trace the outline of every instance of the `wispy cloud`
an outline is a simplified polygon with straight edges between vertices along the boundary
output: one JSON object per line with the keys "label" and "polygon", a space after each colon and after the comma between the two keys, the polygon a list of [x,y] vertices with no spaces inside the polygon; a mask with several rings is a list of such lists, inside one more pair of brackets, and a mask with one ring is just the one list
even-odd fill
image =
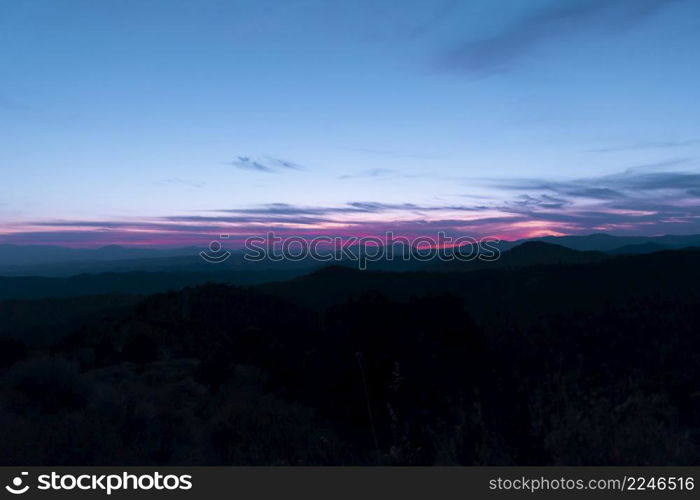
{"label": "wispy cloud", "polygon": [[384,168],[373,168],[350,174],[345,174],[338,177],[341,179],[366,178],[371,178],[387,176],[396,172],[392,169]]}
{"label": "wispy cloud", "polygon": [[288,160],[270,157],[253,158],[248,156],[239,156],[234,160],[229,162],[228,164],[240,169],[268,173],[275,173],[287,170],[301,170],[304,168],[297,163]]}
{"label": "wispy cloud", "polygon": [[535,207],[551,209],[560,209],[572,203],[566,199],[546,194],[533,195],[527,194],[521,194],[513,201],[513,205],[523,207]]}
{"label": "wispy cloud", "polygon": [[541,179],[513,179],[488,181],[490,186],[515,194],[515,198],[503,204],[500,209],[528,220],[557,225],[564,224],[575,232],[606,231],[625,231],[646,234],[671,233],[675,231],[700,231],[700,171],[683,171],[653,170],[645,166],[625,170],[616,174],[561,181]]}
{"label": "wispy cloud", "polygon": [[485,205],[476,206],[455,204],[431,205],[423,205],[411,203],[388,203],[368,201],[353,201],[345,204],[334,206],[304,206],[280,203],[268,204],[256,207],[212,210],[216,213],[234,214],[238,216],[255,217],[267,217],[267,220],[285,220],[289,217],[325,217],[327,221],[333,221],[333,216],[342,215],[357,215],[397,213],[410,213],[419,214],[425,212],[451,211],[456,212],[471,212],[486,209]]}
{"label": "wispy cloud", "polygon": [[0,241],[66,244],[103,244],[107,242],[169,245],[187,243],[206,243],[207,239],[224,233],[232,235],[232,242],[273,230],[279,235],[317,236],[380,235],[389,230],[405,236],[435,235],[438,230],[450,235],[491,236],[513,239],[551,234],[584,234],[603,231],[632,234],[700,233],[700,172],[689,162],[685,170],[639,166],[613,174],[565,180],[533,178],[509,179],[479,179],[478,184],[490,188],[494,194],[490,199],[482,199],[472,204],[447,203],[425,204],[358,200],[331,206],[309,206],[281,203],[235,208],[219,208],[196,213],[146,218],[95,220],[35,220],[0,228]]}
{"label": "wispy cloud", "polygon": [[595,29],[603,30],[607,32],[616,32],[634,25],[663,9],[681,0],[570,0],[565,2],[555,1],[548,7],[536,10],[508,25],[499,33],[492,36],[466,42],[444,53],[439,59],[438,64],[440,68],[468,73],[488,73],[501,70],[522,59],[546,44],[573,37]]}
{"label": "wispy cloud", "polygon": [[557,181],[527,178],[521,179],[496,179],[486,182],[492,186],[509,191],[545,192],[551,195],[569,199],[574,198],[582,198],[594,200],[612,200],[630,198],[639,198],[643,195],[648,196],[652,193],[672,190],[676,192],[674,197],[678,199],[688,195],[689,190],[700,189],[700,173],[692,171],[660,171],[650,170],[648,165],[628,169],[621,173],[602,176],[577,179],[569,181]]}
{"label": "wispy cloud", "polygon": [[597,148],[586,150],[586,152],[599,153],[605,153],[652,149],[661,149],[678,148],[696,145],[700,144],[700,139],[690,139],[688,140],[666,141],[651,141],[639,142],[631,144]]}

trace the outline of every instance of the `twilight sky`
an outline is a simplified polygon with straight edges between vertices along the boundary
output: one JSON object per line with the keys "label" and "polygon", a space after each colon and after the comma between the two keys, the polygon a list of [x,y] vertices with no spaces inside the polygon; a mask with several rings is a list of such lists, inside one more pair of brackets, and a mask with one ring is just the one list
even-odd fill
{"label": "twilight sky", "polygon": [[90,246],[109,244],[177,245],[208,242],[214,234],[232,234],[232,240],[273,230],[283,234],[361,235],[391,230],[406,236],[437,233],[515,238],[548,234],[700,234],[700,0],[99,0],[0,0],[0,243],[45,243]]}

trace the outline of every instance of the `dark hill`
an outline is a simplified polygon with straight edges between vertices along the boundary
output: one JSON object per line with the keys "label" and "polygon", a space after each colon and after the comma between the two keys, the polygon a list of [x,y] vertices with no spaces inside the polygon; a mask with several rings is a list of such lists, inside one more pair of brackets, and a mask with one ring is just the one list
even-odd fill
{"label": "dark hill", "polygon": [[617,255],[640,254],[651,253],[670,249],[668,247],[660,244],[651,242],[646,242],[648,243],[643,243],[630,245],[626,245],[615,249],[609,252],[610,254]]}
{"label": "dark hill", "polygon": [[[366,291],[375,290],[402,301],[421,293],[446,293],[458,295],[466,300],[468,309],[478,316],[494,316],[500,320],[516,315],[527,315],[531,311],[575,310],[595,305],[600,308],[608,301],[628,300],[649,295],[685,296],[690,300],[700,295],[697,283],[700,278],[700,250],[690,249],[645,254],[612,257],[590,263],[543,266],[498,267],[467,272],[410,272],[404,273],[361,271],[347,268],[331,267],[292,281],[262,285],[263,289],[314,307],[326,307]],[[555,248],[557,255],[564,253]]]}
{"label": "dark hill", "polygon": [[292,278],[304,272],[299,269],[284,269],[234,270],[217,268],[208,263],[207,271],[172,271],[154,272],[142,271],[112,272],[92,274],[82,274],[66,277],[14,276],[0,276],[0,300],[19,299],[37,299],[53,297],[75,297],[85,295],[120,294],[146,295],[208,283],[228,283],[240,285],[256,284]]}
{"label": "dark hill", "polygon": [[607,253],[592,251],[579,251],[556,244],[539,241],[526,241],[501,253],[499,258],[495,260],[484,260],[477,258],[470,260],[461,260],[457,258],[450,260],[435,260],[423,267],[427,271],[446,271],[461,272],[491,269],[524,267],[529,266],[572,264],[581,264],[599,262],[610,257]]}
{"label": "dark hill", "polygon": [[503,253],[500,261],[495,261],[502,266],[522,266],[541,265],[564,264],[580,264],[598,262],[610,257],[603,252],[591,251],[578,251],[555,244],[536,241],[529,241],[521,244]]}
{"label": "dark hill", "polygon": [[[31,324],[26,315],[51,313],[64,318],[69,309],[81,311],[66,328],[47,329],[49,348],[28,344],[21,338],[0,338],[1,465],[102,465],[121,463],[184,465],[564,465],[699,465],[700,452],[700,249],[614,257],[592,263],[516,266],[468,272],[373,272],[333,266],[291,281],[246,288],[212,283],[158,294],[117,310],[103,311],[106,299],[85,297],[40,303],[16,302],[8,316],[20,330]],[[518,250],[528,263],[532,249],[572,258],[559,248],[527,246]],[[81,446],[66,447],[65,435]]]}
{"label": "dark hill", "polygon": [[15,299],[33,299],[53,297],[74,297],[84,295],[121,294],[148,295],[173,289],[205,283],[209,281],[226,281],[230,276],[219,277],[215,275],[203,273],[166,273],[129,272],[121,273],[84,274],[65,278],[23,277],[0,277],[0,300]]}

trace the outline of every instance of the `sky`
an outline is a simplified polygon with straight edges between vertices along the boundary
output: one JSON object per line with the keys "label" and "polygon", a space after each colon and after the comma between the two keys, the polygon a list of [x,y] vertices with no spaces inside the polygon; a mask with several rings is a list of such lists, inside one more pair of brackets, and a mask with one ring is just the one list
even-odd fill
{"label": "sky", "polygon": [[511,239],[548,235],[598,233],[649,235],[700,233],[700,0],[276,0],[24,0],[0,0],[0,243],[99,246],[109,244],[174,246],[204,242],[221,233],[235,241],[273,231],[282,235],[377,235],[389,231],[408,236],[446,234]]}

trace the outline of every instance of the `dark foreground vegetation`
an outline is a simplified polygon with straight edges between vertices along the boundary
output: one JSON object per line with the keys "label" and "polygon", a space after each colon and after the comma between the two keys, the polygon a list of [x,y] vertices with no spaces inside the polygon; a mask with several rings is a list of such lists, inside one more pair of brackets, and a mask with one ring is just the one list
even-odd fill
{"label": "dark foreground vegetation", "polygon": [[[34,317],[31,328],[22,328],[21,316],[82,306],[80,298],[52,305],[51,301],[0,303],[0,318],[13,318],[12,327],[4,327],[0,343],[0,464],[4,465],[63,464],[412,465],[451,464],[504,465],[700,465],[700,252],[689,250],[617,257],[598,262],[518,267],[469,272],[365,272],[333,267],[287,282],[246,289],[214,283],[129,301],[119,296],[115,308],[90,308],[87,315],[59,314],[66,321],[49,329]],[[106,298],[84,297],[87,304],[102,304]]]}

